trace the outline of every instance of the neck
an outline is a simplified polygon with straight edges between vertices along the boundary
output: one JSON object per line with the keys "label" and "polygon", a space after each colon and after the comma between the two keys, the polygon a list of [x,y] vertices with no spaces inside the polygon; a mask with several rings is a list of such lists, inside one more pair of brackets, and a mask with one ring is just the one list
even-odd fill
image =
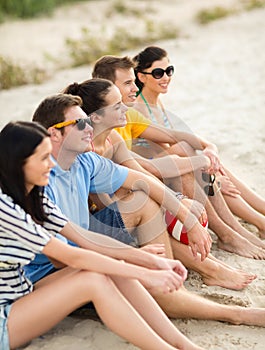
{"label": "neck", "polygon": [[101,128],[97,127],[93,127],[93,141],[94,151],[97,153],[101,155],[106,151],[106,141],[111,131],[111,129],[104,130]]}
{"label": "neck", "polygon": [[148,87],[143,87],[142,91],[141,92],[144,97],[148,103],[149,104],[153,106],[158,106],[159,102],[159,93],[154,92],[154,91],[147,88]]}
{"label": "neck", "polygon": [[53,150],[52,155],[62,169],[66,171],[70,169],[71,166],[75,160],[78,155],[78,153],[76,152],[63,150],[61,149],[62,148],[58,149],[55,147],[53,147]]}

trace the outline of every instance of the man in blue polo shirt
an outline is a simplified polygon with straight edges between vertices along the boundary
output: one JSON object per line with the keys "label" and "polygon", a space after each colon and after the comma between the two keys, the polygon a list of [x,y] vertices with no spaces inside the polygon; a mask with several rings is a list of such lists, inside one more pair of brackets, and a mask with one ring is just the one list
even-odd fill
{"label": "man in blue polo shirt", "polygon": [[[50,131],[53,148],[53,158],[56,164],[51,172],[49,185],[45,191],[53,202],[57,204],[66,216],[72,221],[86,229],[112,237],[124,243],[136,246],[143,246],[149,243],[164,243],[167,257],[173,258],[173,256],[163,216],[161,205],[179,217],[188,229],[190,244],[194,254],[200,252],[203,260],[208,254],[211,246],[211,239],[208,233],[200,224],[195,216],[184,207],[172,193],[166,190],[164,185],[148,176],[115,164],[111,161],[99,156],[92,152],[86,152],[92,140],[93,132],[89,123],[89,119],[80,107],[82,100],[76,96],[59,94],[47,98],[39,105],[33,116],[33,120],[39,122]],[[103,193],[112,194],[122,186],[131,192],[118,202],[112,201],[106,207],[93,215],[90,215],[88,205],[88,197],[90,193],[99,194]],[[27,273],[31,280],[37,281],[55,268],[49,261],[44,261],[41,255],[28,266]]]}

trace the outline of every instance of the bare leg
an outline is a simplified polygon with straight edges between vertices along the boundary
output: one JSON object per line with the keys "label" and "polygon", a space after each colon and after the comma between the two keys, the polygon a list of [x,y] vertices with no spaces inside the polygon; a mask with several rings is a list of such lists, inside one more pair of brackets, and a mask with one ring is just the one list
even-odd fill
{"label": "bare leg", "polygon": [[147,244],[156,243],[163,243],[165,246],[166,256],[169,258],[173,258],[173,255],[167,231],[163,213],[158,204],[152,200],[144,193],[140,191],[137,191],[132,193],[121,201],[119,201],[118,206],[123,219],[125,225],[127,229],[137,236],[138,241],[140,246]]}
{"label": "bare leg", "polygon": [[[136,281],[132,280],[127,280],[115,277],[112,278],[119,289],[126,298],[145,320],[150,326],[159,336],[172,345],[179,349],[202,349],[195,345],[178,331],[168,318],[164,313],[161,316],[161,310],[157,303],[153,302],[153,300],[146,292],[143,286]],[[135,298],[136,295],[141,295],[141,298]]]}
{"label": "bare leg", "polygon": [[265,216],[261,214],[255,210],[241,197],[232,197],[228,195],[223,195],[224,198],[230,210],[237,216],[241,218],[247,222],[252,224],[256,226],[257,227],[259,231],[258,232],[259,236],[263,239],[265,239]]}
{"label": "bare leg", "polygon": [[190,318],[221,321],[239,325],[240,324],[260,326],[265,327],[265,310],[261,308],[249,308],[227,305],[223,305],[209,300],[193,293],[188,292],[183,286],[178,291],[174,292],[169,295],[153,295],[158,303],[168,316],[174,318],[181,318],[185,319]]}
{"label": "bare leg", "polygon": [[232,268],[226,264],[215,258],[210,254],[209,254],[207,258],[202,262],[199,257],[195,260],[192,255],[188,246],[183,244],[179,242],[175,239],[171,237],[171,245],[173,250],[174,258],[180,260],[184,264],[186,268],[191,269],[199,273],[202,277],[203,282],[207,285],[213,285],[235,290],[240,290],[248,286],[257,276],[253,274],[238,270]]}
{"label": "bare leg", "polygon": [[265,199],[258,195],[258,194],[245,184],[239,179],[230,171],[226,168],[225,167],[225,171],[227,175],[233,183],[241,193],[241,197],[253,208],[262,214],[265,215]]}
{"label": "bare leg", "polygon": [[[78,307],[89,301],[93,301],[99,315],[105,324],[113,331],[120,336],[142,349],[155,350],[163,349],[167,350],[171,350],[175,348],[158,336],[117,289],[109,277],[91,272],[74,270],[66,268],[57,273],[56,279],[49,279],[49,283],[42,282],[32,293],[14,302],[9,316],[8,325],[10,344],[11,348],[16,348],[24,344],[28,341],[47,331]],[[175,342],[178,341],[179,332],[176,332],[176,337]],[[130,327],[127,327],[128,318],[130,321]],[[141,298],[141,293],[137,296]],[[182,342],[183,336],[180,337]]]}
{"label": "bare leg", "polygon": [[[254,234],[245,229],[233,215],[227,206],[223,197],[220,193],[220,192],[215,195],[216,196],[210,197],[210,200],[213,205],[217,213],[221,219],[235,231],[245,238],[250,242],[258,247],[265,249],[265,243],[261,240]],[[263,255],[259,256],[264,259]]]}

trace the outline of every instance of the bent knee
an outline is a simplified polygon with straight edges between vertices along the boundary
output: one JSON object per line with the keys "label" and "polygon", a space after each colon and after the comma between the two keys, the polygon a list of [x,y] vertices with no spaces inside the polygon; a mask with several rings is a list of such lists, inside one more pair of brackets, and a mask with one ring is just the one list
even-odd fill
{"label": "bent knee", "polygon": [[109,276],[99,273],[91,271],[83,270],[81,270],[77,272],[76,278],[77,278],[79,283],[82,287],[94,289],[97,293],[97,290],[104,290],[111,282],[111,280]]}

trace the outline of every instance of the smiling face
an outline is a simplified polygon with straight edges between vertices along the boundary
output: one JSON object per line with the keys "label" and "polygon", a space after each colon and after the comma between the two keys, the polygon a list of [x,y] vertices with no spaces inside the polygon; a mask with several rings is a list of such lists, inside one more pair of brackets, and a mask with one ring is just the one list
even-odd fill
{"label": "smiling face", "polygon": [[116,79],[114,83],[119,89],[122,96],[122,102],[127,105],[134,103],[136,99],[136,93],[138,92],[138,88],[135,83],[135,76],[133,68],[129,68],[131,69],[117,69],[115,73]]}
{"label": "smiling face", "polygon": [[[164,93],[162,94],[167,93],[169,84],[172,78],[165,73],[164,74],[160,79],[156,79],[150,74],[146,74],[138,73],[138,77],[140,81],[144,84],[143,90],[146,89],[153,92],[157,94]],[[163,59],[155,61],[152,63],[151,67],[145,69],[144,71],[150,73],[155,69],[158,68],[162,68],[164,71],[169,65],[169,61],[167,57],[164,57]]]}
{"label": "smiling face", "polygon": [[28,193],[32,190],[35,185],[40,186],[45,186],[48,184],[50,171],[54,165],[54,164],[50,157],[52,150],[52,146],[51,141],[49,137],[45,137],[40,144],[36,147],[35,151],[31,156],[27,158],[23,168],[24,172],[25,180],[25,186],[28,192]]}
{"label": "smiling face", "polygon": [[122,101],[122,97],[120,92],[117,86],[113,85],[110,89],[108,94],[107,94],[105,99],[106,105],[107,106],[103,108],[103,111],[101,121],[101,125],[105,124],[104,125],[104,129],[112,129],[117,127],[121,127],[125,126],[127,122],[125,114],[128,108],[126,107]]}
{"label": "smiling face", "polygon": [[[92,146],[90,146],[93,136],[93,129],[90,125],[86,124],[84,130],[79,130],[76,124],[72,124],[64,127],[64,132],[61,136],[61,147],[63,147],[63,150],[72,153],[80,154],[88,150]],[[86,113],[78,106],[71,106],[66,110],[64,114],[66,122],[67,121],[78,119],[83,119],[87,117]]]}

